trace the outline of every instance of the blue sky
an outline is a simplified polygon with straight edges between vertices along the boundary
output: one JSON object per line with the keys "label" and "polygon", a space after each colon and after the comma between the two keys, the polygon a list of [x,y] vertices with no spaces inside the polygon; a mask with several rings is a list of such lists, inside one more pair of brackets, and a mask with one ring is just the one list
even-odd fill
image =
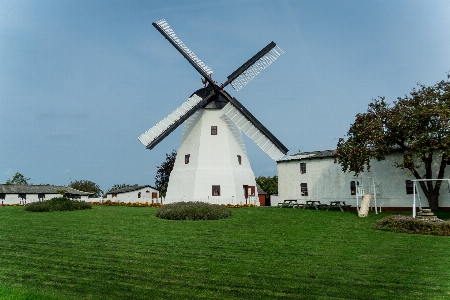
{"label": "blue sky", "polygon": [[[200,76],[150,23],[165,18],[185,44],[214,71],[213,79],[219,82],[271,41],[275,41],[286,53],[237,93],[229,86],[227,91],[238,99],[290,150],[288,154],[304,151],[334,149],[338,138],[345,135],[356,114],[365,111],[372,98],[384,96],[391,102],[409,92],[418,82],[429,85],[443,79],[450,70],[450,1],[144,1],[0,1],[0,182],[4,182],[18,172],[30,178],[33,184],[46,183],[65,186],[72,180],[92,180],[106,192],[113,184],[153,184],[157,166],[165,159],[165,153],[178,148],[182,127],[178,129],[152,150],[147,150],[136,138],[174,110],[201,86]],[[249,156],[255,175],[276,176],[276,164],[244,135]]]}

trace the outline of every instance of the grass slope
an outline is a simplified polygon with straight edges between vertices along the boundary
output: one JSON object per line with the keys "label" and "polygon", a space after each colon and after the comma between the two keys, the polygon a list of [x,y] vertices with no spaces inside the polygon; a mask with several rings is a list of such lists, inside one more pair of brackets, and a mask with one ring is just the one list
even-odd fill
{"label": "grass slope", "polygon": [[235,209],[231,218],[217,221],[170,221],[157,218],[155,208],[106,207],[95,206],[92,210],[36,214],[25,212],[21,207],[0,207],[0,299],[288,299],[450,299],[450,239],[446,237],[401,234],[373,230],[372,227],[377,219],[388,214],[370,215],[366,218],[358,218],[354,212],[322,211],[269,208]]}

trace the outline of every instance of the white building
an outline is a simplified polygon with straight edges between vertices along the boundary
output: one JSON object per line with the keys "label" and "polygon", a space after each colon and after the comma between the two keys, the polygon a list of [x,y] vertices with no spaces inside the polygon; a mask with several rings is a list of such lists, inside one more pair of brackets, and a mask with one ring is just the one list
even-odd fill
{"label": "white building", "polygon": [[0,184],[0,204],[12,205],[13,204],[24,204],[34,202],[49,200],[57,197],[61,197],[61,191],[66,191],[65,196],[72,199],[78,199],[84,201],[88,201],[95,193],[84,192],[65,186],[43,185],[31,185],[9,184]]}
{"label": "white building", "polygon": [[149,185],[145,185],[143,186],[134,186],[126,187],[114,190],[108,192],[106,199],[112,201],[116,202],[133,203],[139,202],[143,203],[148,202],[155,202],[153,203],[159,202],[158,197],[159,199],[159,191]]}
{"label": "white building", "polygon": [[[371,172],[362,172],[356,179],[353,172],[343,172],[340,164],[334,163],[333,150],[302,152],[283,158],[277,162],[278,170],[278,189],[280,202],[289,199],[298,199],[300,204],[307,200],[318,200],[327,205],[331,201],[343,201],[355,207],[356,203],[356,197],[359,192],[356,188],[364,188],[364,193],[376,195],[377,206],[381,206],[383,210],[411,210],[413,203],[412,180],[416,178],[407,171],[393,166],[395,162],[401,162],[401,153],[394,153],[388,156],[382,161],[371,160]],[[450,208],[450,188],[447,182],[442,182],[439,200],[439,208]],[[419,185],[417,185],[420,198],[423,207],[428,207],[428,202]],[[444,178],[450,178],[450,170],[446,170]],[[437,163],[434,167],[433,174],[437,174]]]}

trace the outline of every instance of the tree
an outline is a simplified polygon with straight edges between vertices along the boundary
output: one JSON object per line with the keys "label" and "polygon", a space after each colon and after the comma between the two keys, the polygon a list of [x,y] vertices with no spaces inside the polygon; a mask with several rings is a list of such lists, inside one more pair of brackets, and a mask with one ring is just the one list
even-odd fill
{"label": "tree", "polygon": [[155,183],[156,189],[160,191],[160,196],[165,197],[166,194],[169,181],[170,174],[173,169],[177,153],[174,149],[170,154],[166,154],[166,160],[158,167],[157,168],[157,172],[155,178]]}
{"label": "tree", "polygon": [[71,181],[69,185],[68,186],[77,190],[87,192],[94,193],[94,197],[100,197],[103,193],[103,192],[99,186],[95,183],[91,181],[87,180],[74,180],[76,181]]}
{"label": "tree", "polygon": [[16,172],[14,176],[10,179],[7,180],[5,184],[15,184],[28,185],[28,182],[26,181],[30,180],[30,178],[26,178],[25,176],[18,172]]}
{"label": "tree", "polygon": [[262,176],[260,176],[256,178],[256,183],[265,191],[267,196],[273,195],[274,194],[278,194],[278,176],[269,177]]}
{"label": "tree", "polygon": [[139,185],[137,184],[132,185],[126,184],[114,184],[108,191],[108,192],[119,189],[129,187],[134,187]]}
{"label": "tree", "polygon": [[[339,139],[334,159],[341,164],[343,171],[355,172],[355,176],[364,171],[365,165],[370,172],[370,160],[375,159],[379,161],[385,159],[386,155],[399,150],[402,154],[402,161],[396,162],[395,167],[408,170],[417,179],[442,179],[444,175],[447,164],[450,159],[450,73],[446,79],[428,87],[418,84],[418,89],[413,89],[411,93],[395,100],[392,106],[385,102],[385,98],[381,97],[369,104],[367,113],[357,114],[355,123],[351,125],[347,135],[347,140]],[[418,182],[432,209],[438,209],[438,198],[442,181]],[[438,166],[437,174],[433,175],[433,164]]]}

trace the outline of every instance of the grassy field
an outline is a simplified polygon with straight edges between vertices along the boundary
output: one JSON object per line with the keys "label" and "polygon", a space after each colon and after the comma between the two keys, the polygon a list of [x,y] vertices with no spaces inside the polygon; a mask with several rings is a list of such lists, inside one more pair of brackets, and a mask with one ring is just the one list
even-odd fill
{"label": "grassy field", "polygon": [[95,206],[92,210],[64,212],[40,213],[25,212],[23,207],[0,207],[0,299],[312,299],[450,299],[450,237],[442,237],[401,234],[373,230],[372,226],[377,219],[388,214],[371,214],[366,218],[359,218],[352,212],[301,210],[273,208],[256,208],[234,209],[232,218],[215,221],[169,221],[155,218],[155,208],[109,207]]}

